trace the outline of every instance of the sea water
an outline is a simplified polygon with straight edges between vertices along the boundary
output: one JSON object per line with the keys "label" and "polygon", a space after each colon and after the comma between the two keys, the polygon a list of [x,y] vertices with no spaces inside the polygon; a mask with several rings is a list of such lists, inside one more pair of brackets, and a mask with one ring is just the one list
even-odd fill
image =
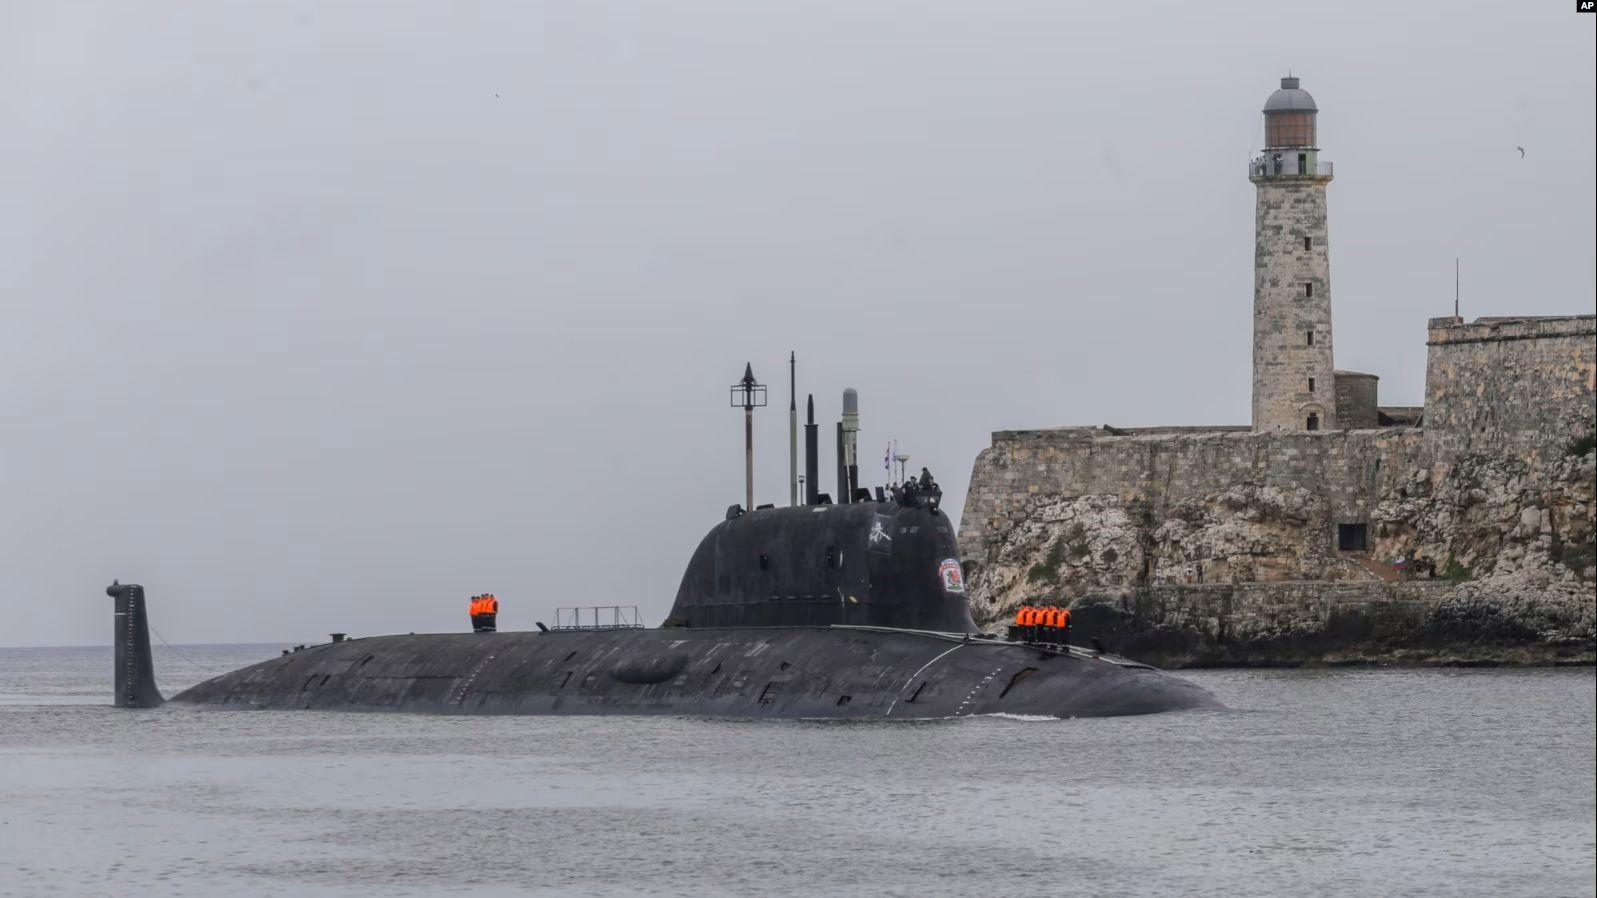
{"label": "sea water", "polygon": [[[974,896],[1594,895],[1595,678],[1592,670],[1197,671],[1182,674],[1215,692],[1230,710],[1067,721],[994,717],[922,722],[821,722],[668,718],[441,717],[401,714],[110,708],[111,649],[0,649],[0,896],[746,895]],[[276,646],[158,647],[157,676],[168,695],[209,675],[277,655]]]}

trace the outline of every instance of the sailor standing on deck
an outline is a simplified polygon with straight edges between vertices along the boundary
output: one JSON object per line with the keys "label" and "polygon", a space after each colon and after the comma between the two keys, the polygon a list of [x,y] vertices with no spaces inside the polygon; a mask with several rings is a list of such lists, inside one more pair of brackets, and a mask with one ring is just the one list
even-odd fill
{"label": "sailor standing on deck", "polygon": [[469,607],[470,618],[475,632],[496,632],[497,599],[491,594],[484,594],[472,597]]}
{"label": "sailor standing on deck", "polygon": [[480,632],[496,632],[496,620],[498,609],[498,603],[496,598],[492,593],[483,595],[479,619],[481,623]]}

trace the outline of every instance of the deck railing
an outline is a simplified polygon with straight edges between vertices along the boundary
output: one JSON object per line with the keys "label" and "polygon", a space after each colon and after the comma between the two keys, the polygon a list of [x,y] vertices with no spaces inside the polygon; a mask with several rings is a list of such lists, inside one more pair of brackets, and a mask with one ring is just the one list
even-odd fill
{"label": "deck railing", "polygon": [[556,608],[555,623],[551,629],[562,630],[588,630],[631,629],[644,628],[637,606],[584,606]]}

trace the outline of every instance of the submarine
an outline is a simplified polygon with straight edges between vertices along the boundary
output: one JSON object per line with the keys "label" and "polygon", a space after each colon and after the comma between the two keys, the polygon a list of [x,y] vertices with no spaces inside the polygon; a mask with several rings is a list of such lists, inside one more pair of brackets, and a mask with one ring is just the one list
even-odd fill
{"label": "submarine", "polygon": [[[1064,718],[1111,716],[1223,707],[1208,691],[1182,678],[1102,650],[986,634],[973,623],[953,524],[941,507],[942,492],[927,470],[890,488],[859,488],[857,392],[846,390],[837,435],[838,505],[817,490],[818,427],[811,395],[804,427],[806,490],[798,501],[796,392],[790,402],[792,505],[753,506],[752,424],[747,425],[747,505],[734,505],[700,541],[683,574],[670,614],[659,627],[645,628],[616,615],[609,625],[564,623],[523,632],[484,631],[343,638],[307,647],[207,680],[172,697],[171,703],[203,707],[525,715],[649,715],[810,719],[924,719],[1000,714]],[[144,587],[116,582],[106,590],[115,600],[115,704],[149,709],[165,702],[155,682]],[[764,391],[747,368],[731,402],[751,416]]]}
{"label": "submarine", "polygon": [[[1118,656],[1077,646],[1029,643],[979,632],[970,614],[953,526],[938,506],[940,492],[910,485],[878,500],[759,509],[733,508],[700,542],[685,571],[670,615],[660,627],[600,626],[541,628],[537,631],[416,634],[345,639],[304,648],[200,683],[170,699],[177,704],[244,709],[378,710],[462,714],[694,715],[736,718],[922,719],[994,714],[1059,717],[1114,716],[1220,706],[1210,693],[1187,680]],[[148,708],[162,703],[151,663],[144,591],[139,585],[117,583],[106,590],[116,601],[116,698],[119,705]]]}

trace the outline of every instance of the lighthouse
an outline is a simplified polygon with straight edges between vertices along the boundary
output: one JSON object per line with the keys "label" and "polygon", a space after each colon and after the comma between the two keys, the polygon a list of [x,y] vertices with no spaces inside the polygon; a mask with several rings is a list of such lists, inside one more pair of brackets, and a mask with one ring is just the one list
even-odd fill
{"label": "lighthouse", "polygon": [[1318,159],[1316,102],[1295,77],[1288,76],[1264,104],[1265,149],[1250,161],[1249,178],[1256,187],[1255,276],[1253,348],[1252,426],[1255,433],[1337,429],[1328,251],[1326,189],[1332,178],[1332,164]]}

